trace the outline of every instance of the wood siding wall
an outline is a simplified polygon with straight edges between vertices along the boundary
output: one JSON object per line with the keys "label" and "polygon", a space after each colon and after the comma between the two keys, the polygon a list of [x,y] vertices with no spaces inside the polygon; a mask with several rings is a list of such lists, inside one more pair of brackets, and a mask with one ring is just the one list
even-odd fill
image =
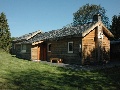
{"label": "wood siding wall", "polygon": [[82,56],[82,64],[90,62],[96,62],[100,60],[101,61],[106,60],[106,61],[110,60],[110,41],[104,33],[103,32],[103,37],[102,41],[101,48],[98,46],[99,42],[98,37],[97,39],[98,35],[98,30],[97,29],[99,28],[96,28],[92,31],[82,39],[82,53],[83,51]]}
{"label": "wood siding wall", "polygon": [[103,47],[103,49],[104,47],[107,52],[111,51],[110,50],[110,41],[105,35],[104,33],[103,40],[103,45],[102,43]]}
{"label": "wood siding wall", "polygon": [[[75,63],[76,64],[81,64],[81,53],[79,53],[79,44],[81,44],[81,38],[64,38],[64,39],[57,41],[50,41],[47,43],[51,43],[51,52],[47,52],[47,54],[48,58],[47,58],[49,62],[50,58],[59,58],[63,59],[63,63],[67,63],[71,64]],[[71,41],[73,42],[73,53],[68,53],[68,42],[72,42]]]}
{"label": "wood siding wall", "polygon": [[106,35],[104,33],[103,40],[103,45],[102,43],[103,50],[103,60],[109,61],[110,59],[110,41]]}
{"label": "wood siding wall", "polygon": [[96,33],[94,29],[93,31],[92,31],[82,39],[82,53],[83,51],[82,56],[82,63],[83,65],[85,61],[86,63],[88,59],[89,61],[92,60],[90,61],[95,60],[95,56],[96,58],[95,54],[94,49],[95,51],[95,39],[94,41],[95,37],[95,33]]}

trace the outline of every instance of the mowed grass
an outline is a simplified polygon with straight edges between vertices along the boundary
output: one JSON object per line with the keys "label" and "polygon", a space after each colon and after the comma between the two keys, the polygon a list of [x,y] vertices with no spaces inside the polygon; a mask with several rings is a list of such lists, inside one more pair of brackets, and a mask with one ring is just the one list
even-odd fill
{"label": "mowed grass", "polygon": [[8,89],[13,90],[119,90],[120,88],[120,67],[115,67],[107,69],[92,71],[85,71],[81,70],[77,71],[69,69],[62,68],[48,65],[39,63],[16,58],[17,57],[12,57],[11,55],[4,52],[0,52],[0,90],[4,90]]}

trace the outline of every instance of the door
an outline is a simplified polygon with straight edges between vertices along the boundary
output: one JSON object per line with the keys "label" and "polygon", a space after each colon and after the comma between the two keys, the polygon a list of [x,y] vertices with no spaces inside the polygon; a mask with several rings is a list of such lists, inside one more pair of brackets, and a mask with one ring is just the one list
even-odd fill
{"label": "door", "polygon": [[45,43],[41,43],[40,54],[40,60],[45,61],[47,60],[47,44]]}

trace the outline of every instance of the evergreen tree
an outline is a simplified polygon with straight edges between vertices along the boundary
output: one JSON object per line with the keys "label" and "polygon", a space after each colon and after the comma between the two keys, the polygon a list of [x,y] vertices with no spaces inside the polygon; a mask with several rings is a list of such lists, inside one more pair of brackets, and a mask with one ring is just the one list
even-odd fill
{"label": "evergreen tree", "polygon": [[9,52],[9,51],[11,47],[11,36],[9,27],[7,22],[6,15],[3,13],[1,13],[0,16],[0,48],[5,50],[5,51]]}
{"label": "evergreen tree", "polygon": [[106,11],[104,8],[99,5],[90,4],[92,5],[88,4],[85,4],[87,5],[84,5],[81,7],[80,8],[78,11],[73,14],[73,24],[74,26],[78,25],[82,25],[89,22],[92,22],[93,16],[96,14],[100,14],[102,17],[102,21],[105,25],[106,27],[110,27],[109,18],[105,15]]}
{"label": "evergreen tree", "polygon": [[115,40],[120,39],[120,15],[116,16],[118,15],[114,15],[112,18],[112,24],[110,28],[111,32],[113,33],[114,37]]}

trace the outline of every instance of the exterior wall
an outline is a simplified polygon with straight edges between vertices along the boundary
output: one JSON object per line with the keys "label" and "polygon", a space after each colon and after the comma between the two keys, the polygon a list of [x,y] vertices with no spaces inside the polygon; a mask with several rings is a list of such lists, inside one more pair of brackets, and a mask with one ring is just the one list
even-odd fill
{"label": "exterior wall", "polygon": [[20,53],[21,51],[21,44],[15,44],[15,51],[16,55]]}
{"label": "exterior wall", "polygon": [[96,55],[95,48],[96,48],[95,43],[95,39],[94,41],[95,37],[95,33],[96,33],[94,29],[93,31],[92,31],[87,35],[83,38],[82,39],[82,53],[83,51],[82,56],[82,64],[87,63],[90,61],[92,61],[90,62],[94,61],[96,56],[94,55]]}
{"label": "exterior wall", "polygon": [[10,54],[15,55],[16,55],[15,44],[15,42],[12,42],[12,46],[10,52]]}
{"label": "exterior wall", "polygon": [[105,35],[104,33],[103,40],[103,44],[102,44],[105,49],[105,51],[108,51],[106,52],[110,51],[110,41]]}
{"label": "exterior wall", "polygon": [[[98,36],[98,30],[97,29],[99,28],[96,28],[92,31],[82,39],[82,53],[83,51],[82,56],[82,64],[91,63],[93,63],[101,61],[109,61],[110,59],[110,41],[104,33],[103,34],[103,39],[100,39],[99,41]],[[101,43],[99,47],[99,45],[100,41]]]}
{"label": "exterior wall", "polygon": [[[48,52],[47,50],[47,55],[48,57],[47,58],[49,62],[50,58],[59,58],[63,59],[63,63],[76,64],[81,64],[81,53],[79,53],[79,44],[81,44],[81,38],[66,38],[56,41],[49,41],[48,44],[51,43],[51,52]],[[72,42],[71,41],[73,42],[73,53],[68,53],[68,42]]]}
{"label": "exterior wall", "polygon": [[103,49],[103,60],[109,61],[110,59],[110,41],[104,33],[103,37],[103,41],[102,45]]}
{"label": "exterior wall", "polygon": [[16,44],[15,48],[16,52],[16,57],[29,60],[31,59],[31,44],[25,44],[26,46],[26,52],[21,52],[21,44]]}
{"label": "exterior wall", "polygon": [[120,41],[116,42],[118,41],[115,42],[115,40],[113,44],[112,42],[110,45],[110,59],[113,61],[120,61]]}

